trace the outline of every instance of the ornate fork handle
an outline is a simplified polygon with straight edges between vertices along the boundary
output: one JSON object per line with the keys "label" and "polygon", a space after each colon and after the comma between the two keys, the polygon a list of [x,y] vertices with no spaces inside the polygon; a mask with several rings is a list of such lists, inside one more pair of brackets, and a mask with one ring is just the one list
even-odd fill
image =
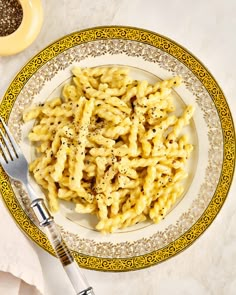
{"label": "ornate fork handle", "polygon": [[39,198],[34,200],[31,204],[31,206],[39,222],[40,226],[44,227],[47,232],[47,235],[55,251],[57,256],[60,260],[74,288],[79,295],[94,295],[93,289],[88,284],[86,279],[76,264],[73,257],[61,236],[61,234],[56,225],[50,213],[44,203],[43,199]]}

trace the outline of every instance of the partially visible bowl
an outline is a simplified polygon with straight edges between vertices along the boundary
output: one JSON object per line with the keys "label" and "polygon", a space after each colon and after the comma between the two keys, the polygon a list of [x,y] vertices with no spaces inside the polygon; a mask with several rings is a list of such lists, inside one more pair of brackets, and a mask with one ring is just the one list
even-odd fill
{"label": "partially visible bowl", "polygon": [[41,0],[19,0],[19,2],[22,7],[23,13],[23,17],[21,23],[17,29],[12,33],[8,35],[4,36],[0,36],[0,56],[14,55],[15,54],[22,51],[30,45],[35,40],[39,33],[42,25],[43,19],[43,10]]}

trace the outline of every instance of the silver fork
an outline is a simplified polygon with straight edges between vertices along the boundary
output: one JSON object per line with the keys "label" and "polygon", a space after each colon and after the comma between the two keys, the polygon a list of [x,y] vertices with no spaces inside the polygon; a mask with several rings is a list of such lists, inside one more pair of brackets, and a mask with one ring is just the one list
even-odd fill
{"label": "silver fork", "polygon": [[89,284],[71,255],[70,251],[63,240],[50,212],[48,211],[43,199],[38,197],[30,184],[28,180],[28,163],[20,148],[14,139],[3,119],[0,116],[0,121],[3,129],[0,128],[0,163],[6,172],[10,177],[23,183],[31,201],[31,206],[39,222],[40,226],[44,228],[50,241],[68,276],[77,294],[82,295],[94,295],[93,289]]}

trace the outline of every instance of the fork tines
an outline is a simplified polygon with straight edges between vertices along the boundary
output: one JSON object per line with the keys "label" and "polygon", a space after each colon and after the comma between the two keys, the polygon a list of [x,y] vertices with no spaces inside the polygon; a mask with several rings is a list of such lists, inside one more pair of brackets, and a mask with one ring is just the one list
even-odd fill
{"label": "fork tines", "polygon": [[[6,163],[11,161],[15,158],[18,157],[20,150],[18,146],[10,132],[9,129],[4,121],[0,115],[0,121],[3,128],[0,128],[0,133],[1,137],[0,144],[1,153],[0,155],[0,159],[1,163],[5,158]],[[5,131],[5,136],[3,131],[3,130]]]}

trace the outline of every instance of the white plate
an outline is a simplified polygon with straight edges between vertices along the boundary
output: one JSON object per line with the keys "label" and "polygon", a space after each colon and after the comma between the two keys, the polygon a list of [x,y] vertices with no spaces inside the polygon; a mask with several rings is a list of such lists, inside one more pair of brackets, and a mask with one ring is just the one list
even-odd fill
{"label": "white plate", "polygon": [[[234,129],[229,109],[224,96],[217,83],[208,71],[194,56],[171,40],[154,33],[135,28],[123,27],[101,27],[74,33],[57,41],[36,55],[18,74],[7,90],[0,107],[1,114],[5,119],[9,119],[9,125],[29,161],[32,157],[32,149],[27,139],[27,135],[34,122],[23,124],[22,119],[24,107],[44,101],[59,94],[63,84],[71,78],[71,70],[74,66],[89,67],[108,65],[128,66],[132,77],[136,79],[143,79],[153,82],[160,79],[166,79],[179,74],[183,79],[183,84],[174,90],[174,94],[178,113],[186,104],[194,104],[196,108],[194,118],[191,123],[184,131],[188,134],[190,142],[195,146],[187,168],[189,176],[185,184],[185,190],[181,199],[159,224],[153,224],[147,221],[110,235],[102,235],[94,229],[95,220],[87,215],[79,215],[73,212],[73,205],[66,203],[61,204],[60,212],[55,215],[55,220],[60,226],[64,237],[68,245],[72,249],[75,257],[81,266],[92,269],[103,270],[121,271],[142,268],[161,262],[183,250],[199,237],[210,224],[218,213],[225,199],[232,180],[235,148],[234,141]],[[14,195],[11,185],[2,170],[0,171],[1,191],[4,199],[13,217],[23,230],[39,245],[52,254],[52,249],[44,234],[29,219],[23,210],[28,212],[27,198],[19,185],[13,184]],[[22,197],[19,205],[15,195],[17,190]]]}

